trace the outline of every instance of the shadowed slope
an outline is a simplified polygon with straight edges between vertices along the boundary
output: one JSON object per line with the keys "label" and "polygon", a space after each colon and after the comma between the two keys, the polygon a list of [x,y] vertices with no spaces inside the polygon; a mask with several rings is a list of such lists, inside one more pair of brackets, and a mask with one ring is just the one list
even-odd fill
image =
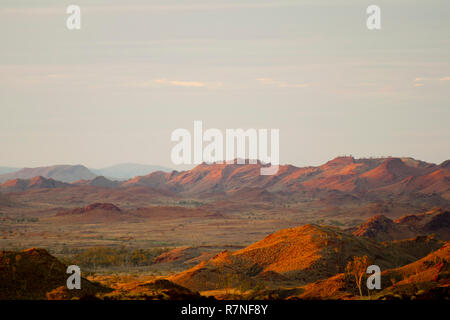
{"label": "shadowed slope", "polygon": [[66,266],[43,249],[32,248],[20,252],[8,251],[4,251],[0,252],[0,300],[11,299],[69,299],[73,297],[77,297],[92,296],[100,292],[107,292],[111,290],[95,284],[94,284],[83,278],[82,278],[80,290],[68,290],[66,287],[66,281],[69,276],[66,272]]}

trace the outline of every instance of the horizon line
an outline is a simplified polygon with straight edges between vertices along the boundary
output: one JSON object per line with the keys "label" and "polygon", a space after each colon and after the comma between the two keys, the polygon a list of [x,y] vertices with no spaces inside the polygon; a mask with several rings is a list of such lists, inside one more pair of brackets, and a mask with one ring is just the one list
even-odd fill
{"label": "horizon line", "polygon": [[[53,167],[60,166],[82,166],[90,170],[99,170],[108,168],[120,165],[134,165],[151,166],[164,168],[173,171],[185,171],[190,170],[200,165],[229,164],[237,164],[238,157],[231,161],[223,160],[210,163],[203,162],[198,164],[184,165],[185,166],[192,166],[192,168],[188,169],[177,170],[176,168],[170,167],[166,165],[154,164],[147,164],[131,162],[120,162],[115,164],[109,165],[102,167],[94,167],[88,166],[82,163],[70,164],[66,163],[60,164],[43,165],[33,166],[25,166],[21,167],[8,165],[0,165],[0,168],[6,168],[22,170],[23,169],[32,169]],[[449,160],[450,159],[446,159],[439,162],[431,162],[419,159],[409,156],[375,156],[363,157],[357,158],[351,155],[340,155],[333,158],[318,165],[300,165],[292,163],[280,163],[279,166],[284,166],[289,165],[294,166],[299,168],[306,167],[315,167],[323,165],[331,161],[341,158],[351,158],[354,160],[375,160],[395,158],[400,159],[410,159],[423,162],[434,165],[439,165]],[[249,161],[254,159],[245,158],[245,164],[254,164],[263,163],[263,165],[268,165],[271,163],[264,163],[260,160],[256,159],[257,163],[246,163]],[[158,171],[163,171],[161,170],[155,170]]]}

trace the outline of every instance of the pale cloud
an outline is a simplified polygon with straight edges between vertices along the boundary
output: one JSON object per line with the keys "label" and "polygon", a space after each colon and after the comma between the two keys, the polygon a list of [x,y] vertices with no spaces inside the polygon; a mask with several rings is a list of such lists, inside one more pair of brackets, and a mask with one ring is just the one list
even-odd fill
{"label": "pale cloud", "polygon": [[307,83],[295,84],[291,84],[286,82],[280,81],[275,80],[271,78],[258,78],[257,81],[264,85],[271,85],[276,86],[282,88],[303,88],[311,86]]}
{"label": "pale cloud", "polygon": [[190,81],[179,80],[159,79],[154,79],[156,80],[149,81],[129,83],[125,86],[141,88],[151,87],[166,86],[176,87],[199,88],[217,88],[223,85],[221,82],[212,82]]}
{"label": "pale cloud", "polygon": [[67,74],[50,73],[45,76],[45,77],[49,79],[67,79],[71,77],[69,76],[71,75]]}
{"label": "pale cloud", "polygon": [[256,80],[263,84],[270,85],[276,84],[278,83],[274,80],[270,78],[260,78],[256,79]]}
{"label": "pale cloud", "polygon": [[156,83],[166,85],[184,87],[205,87],[208,85],[204,82],[194,81],[184,81],[172,80],[162,79],[158,79],[153,81],[156,82]]}
{"label": "pale cloud", "polygon": [[65,11],[66,7],[6,7],[4,8],[0,8],[0,16],[20,16],[18,15],[27,16],[31,16],[54,15],[65,15],[66,13]]}
{"label": "pale cloud", "polygon": [[414,80],[413,88],[414,87],[423,87],[424,85],[423,81],[424,82],[428,80],[429,80],[429,78],[421,77],[416,77]]}
{"label": "pale cloud", "polygon": [[446,81],[450,81],[450,76],[444,76],[446,77],[436,78],[432,78],[420,77],[416,77],[414,80],[414,82],[432,81],[435,80]]}
{"label": "pale cloud", "polygon": [[414,87],[422,87],[424,86],[424,82],[437,84],[437,81],[450,81],[450,77],[435,78],[417,77],[416,77],[413,82],[414,82]]}

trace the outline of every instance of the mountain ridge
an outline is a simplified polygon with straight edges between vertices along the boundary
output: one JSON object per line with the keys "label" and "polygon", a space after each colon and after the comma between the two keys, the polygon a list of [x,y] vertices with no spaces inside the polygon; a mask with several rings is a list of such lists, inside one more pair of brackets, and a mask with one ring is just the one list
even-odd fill
{"label": "mountain ridge", "polygon": [[423,188],[428,193],[435,193],[442,194],[450,200],[450,169],[446,166],[431,164],[409,158],[356,159],[349,157],[338,157],[318,167],[307,167],[301,168],[290,165],[281,165],[276,175],[268,176],[260,176],[259,171],[262,166],[260,163],[244,165],[232,164],[201,164],[190,170],[178,172],[174,171],[169,173],[155,172],[145,176],[136,177],[123,183],[125,186],[136,185],[166,188],[172,191],[183,193],[188,195],[217,192],[227,192],[250,187],[264,188],[270,191],[292,191],[321,189],[355,193],[365,193],[373,191],[388,192],[394,194],[406,192],[420,192]]}
{"label": "mountain ridge", "polygon": [[[243,165],[239,164],[200,164],[191,170],[166,172],[156,171],[146,175],[138,176],[123,182],[116,182],[104,177],[98,177],[93,174],[87,179],[77,179],[73,184],[112,188],[147,187],[168,191],[186,196],[218,196],[253,189],[263,189],[271,193],[281,192],[295,194],[302,192],[310,192],[314,193],[328,191],[339,192],[356,196],[373,194],[389,196],[396,195],[432,195],[440,197],[445,201],[450,200],[450,168],[445,161],[441,165],[432,164],[410,158],[397,158],[355,159],[351,157],[337,157],[320,166],[314,167],[296,167],[292,165],[281,165],[276,175],[260,176],[261,163]],[[47,172],[47,176],[56,176]]]}
{"label": "mountain ridge", "polygon": [[4,182],[9,180],[18,178],[21,179],[29,179],[33,178],[37,176],[41,176],[45,178],[51,178],[58,181],[62,182],[69,183],[82,179],[90,180],[96,177],[96,175],[83,165],[53,165],[53,166],[30,168],[23,168],[18,171],[6,174],[0,175],[0,182]]}

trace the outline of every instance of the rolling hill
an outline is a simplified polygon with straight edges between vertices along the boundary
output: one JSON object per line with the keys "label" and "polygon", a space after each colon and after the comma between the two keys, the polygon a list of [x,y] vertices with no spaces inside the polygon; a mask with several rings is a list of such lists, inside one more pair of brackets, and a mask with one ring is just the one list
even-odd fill
{"label": "rolling hill", "polygon": [[[344,271],[348,261],[354,256],[368,256],[373,263],[379,265],[383,270],[404,265],[424,256],[424,250],[416,251],[413,246],[390,246],[367,239],[354,236],[336,228],[314,225],[305,225],[300,227],[280,230],[245,248],[232,253],[225,251],[219,254],[208,261],[203,262],[192,268],[173,276],[169,277],[169,280],[193,290],[204,291],[230,287],[237,287],[242,283],[246,282],[253,286],[265,279],[278,282],[293,281],[298,285],[310,283],[321,279],[325,279]],[[436,249],[437,242],[424,240],[425,254]]]}
{"label": "rolling hill", "polygon": [[94,203],[84,207],[82,207],[71,209],[62,210],[57,213],[56,216],[62,218],[71,222],[84,223],[111,223],[123,221],[136,221],[139,219],[137,217],[124,212],[118,207],[113,204],[109,203]]}
{"label": "rolling hill", "polygon": [[104,177],[105,176],[99,176],[91,180],[79,180],[72,183],[75,185],[82,185],[99,187],[106,188],[115,188],[119,186],[121,182],[115,181],[113,181]]}
{"label": "rolling hill", "polygon": [[0,182],[16,179],[30,179],[39,176],[41,176],[48,179],[51,178],[58,181],[69,183],[79,180],[83,179],[88,180],[95,178],[97,176],[85,167],[81,165],[56,165],[54,166],[45,167],[29,168],[24,168],[18,171],[6,174],[0,175]]}
{"label": "rolling hill", "polygon": [[61,188],[70,187],[71,185],[63,182],[57,181],[52,178],[48,179],[41,176],[37,176],[30,179],[21,179],[17,178],[12,180],[9,180],[2,184],[0,184],[0,191],[5,193],[26,191],[27,190],[49,188]]}
{"label": "rolling hill", "polygon": [[69,299],[75,297],[82,298],[88,296],[93,296],[98,293],[105,293],[111,290],[82,278],[80,290],[67,290],[66,283],[68,276],[66,272],[66,266],[43,249],[32,248],[22,251],[0,251],[0,300],[29,299]]}
{"label": "rolling hill", "polygon": [[410,215],[406,215],[401,218],[396,220],[392,220],[382,215],[378,215],[372,218],[352,232],[356,236],[365,237],[380,241],[388,241],[412,238],[419,235],[436,234],[441,240],[450,241],[450,212],[440,209],[435,209],[422,214]]}

